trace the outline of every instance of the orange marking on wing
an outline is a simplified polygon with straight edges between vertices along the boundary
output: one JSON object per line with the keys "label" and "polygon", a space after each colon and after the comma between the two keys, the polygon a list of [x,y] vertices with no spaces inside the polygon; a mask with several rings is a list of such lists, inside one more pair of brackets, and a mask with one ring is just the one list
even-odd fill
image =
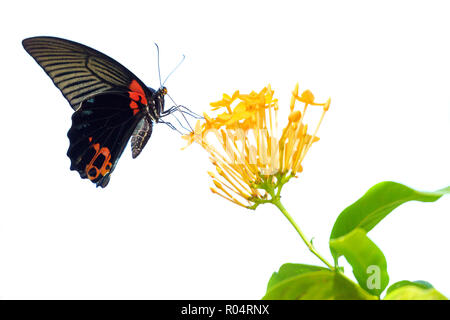
{"label": "orange marking on wing", "polygon": [[106,149],[107,153],[107,157],[105,154],[105,159],[100,170],[101,174],[104,176],[109,172],[112,166],[112,164],[110,161],[111,156],[109,150],[110,149],[104,148],[101,149]]}
{"label": "orange marking on wing", "polygon": [[94,144],[90,147],[94,148],[94,150],[96,151],[96,155],[98,153],[100,146],[100,144],[98,143]]}
{"label": "orange marking on wing", "polygon": [[[110,161],[111,157],[110,150],[106,147],[99,148],[101,144],[97,143],[90,146],[96,151],[96,152],[94,156],[86,167],[85,172],[87,176],[90,180],[95,180],[100,174],[104,176],[111,170],[112,164]],[[94,163],[100,154],[102,154],[105,158],[100,169],[95,166]],[[95,169],[95,175],[90,175],[89,172],[93,169]],[[91,142],[93,137],[89,137],[89,141]]]}
{"label": "orange marking on wing", "polygon": [[[100,172],[97,167],[93,166],[91,166],[88,171],[86,168],[87,172],[86,170],[87,175],[90,180],[94,180],[99,176]],[[95,175],[90,175],[89,172],[93,169],[95,169]]]}

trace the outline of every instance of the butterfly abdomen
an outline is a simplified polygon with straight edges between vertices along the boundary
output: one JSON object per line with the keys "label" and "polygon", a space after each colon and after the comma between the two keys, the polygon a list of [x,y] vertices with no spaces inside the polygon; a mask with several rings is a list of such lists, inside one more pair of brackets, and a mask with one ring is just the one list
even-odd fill
{"label": "butterfly abdomen", "polygon": [[153,126],[151,121],[149,121],[147,117],[145,117],[139,122],[134,131],[132,135],[131,142],[132,153],[132,157],[135,158],[139,155],[147,143],[151,136],[152,132],[152,128]]}

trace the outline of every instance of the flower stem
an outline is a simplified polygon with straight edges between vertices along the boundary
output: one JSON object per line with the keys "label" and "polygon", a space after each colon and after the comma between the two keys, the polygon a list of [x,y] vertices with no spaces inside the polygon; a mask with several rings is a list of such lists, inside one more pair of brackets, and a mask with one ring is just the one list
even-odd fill
{"label": "flower stem", "polygon": [[299,235],[310,251],[326,265],[329,269],[334,270],[334,267],[324,258],[319,254],[311,243],[306,237],[293,219],[282,204],[279,198],[274,198],[276,199],[272,199],[271,203],[275,205],[283,214],[288,220],[291,224],[296,230]]}

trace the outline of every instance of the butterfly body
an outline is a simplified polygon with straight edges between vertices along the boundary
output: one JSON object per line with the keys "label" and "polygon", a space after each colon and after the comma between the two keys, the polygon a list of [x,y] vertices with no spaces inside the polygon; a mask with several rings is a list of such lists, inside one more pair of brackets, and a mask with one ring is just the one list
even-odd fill
{"label": "butterfly body", "polygon": [[67,154],[71,161],[71,169],[79,172],[81,178],[89,179],[98,186],[104,187],[108,184],[111,174],[131,137],[132,157],[137,157],[143,149],[151,136],[153,126],[160,118],[164,110],[164,97],[167,92],[166,88],[162,87],[157,90],[147,87],[132,73],[118,62],[98,51],[78,43],[63,39],[51,37],[35,37],[23,40],[24,48],[46,72],[60,90],[75,111],[72,117],[72,125],[68,133],[70,144]]}

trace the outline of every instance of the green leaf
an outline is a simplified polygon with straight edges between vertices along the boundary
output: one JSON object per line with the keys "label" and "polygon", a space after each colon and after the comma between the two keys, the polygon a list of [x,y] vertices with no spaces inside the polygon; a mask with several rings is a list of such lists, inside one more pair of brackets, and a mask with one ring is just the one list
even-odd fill
{"label": "green leaf", "polygon": [[448,300],[444,295],[431,286],[431,287],[424,285],[425,282],[419,282],[401,281],[396,283],[389,288],[384,300]]}
{"label": "green leaf", "polygon": [[[358,228],[363,229],[367,233],[373,228],[385,217],[396,208],[407,201],[415,201],[430,202],[438,200],[443,195],[450,192],[450,187],[445,188],[434,192],[420,192],[398,183],[388,181],[379,183],[368,190],[361,198],[341,212],[334,225],[330,237],[330,241],[342,237]],[[336,265],[340,255],[330,245],[330,249]]]}
{"label": "green leaf", "polygon": [[390,286],[387,290],[386,294],[388,294],[397,289],[401,287],[411,285],[416,286],[423,289],[429,289],[434,287],[429,283],[425,281],[421,280],[415,281],[402,280],[402,281],[397,282]]}
{"label": "green leaf", "polygon": [[392,211],[403,203],[410,201],[432,202],[438,200],[441,196],[450,192],[450,186],[446,188],[433,192],[420,192],[398,183],[388,181],[379,183],[371,188],[358,200],[347,208],[338,216],[331,233],[330,239],[334,239],[342,236],[357,228],[361,228],[368,232],[373,228],[385,217]]}
{"label": "green leaf", "polygon": [[[274,274],[269,282],[268,289],[263,299],[266,300],[321,300],[325,299],[332,300],[344,300],[348,299],[355,300],[372,300],[378,298],[369,294],[353,282],[340,273],[332,271],[328,269],[313,266],[288,264],[280,268],[279,272]],[[314,271],[307,271],[310,266],[312,270],[317,268],[322,270]],[[276,276],[276,280],[272,279]]]}
{"label": "green leaf", "polygon": [[362,288],[374,295],[379,296],[387,286],[389,282],[389,277],[387,271],[387,265],[386,260],[382,252],[367,236],[365,230],[358,228],[339,238],[330,240],[330,247],[335,253],[337,257],[344,256],[352,267],[355,277]]}
{"label": "green leaf", "polygon": [[445,188],[434,192],[420,192],[398,183],[388,181],[377,184],[371,188],[357,201],[342,211],[336,220],[330,236],[330,249],[337,267],[338,258],[343,255],[352,266],[354,274],[359,283],[364,289],[373,294],[380,295],[387,285],[389,280],[385,258],[381,250],[367,237],[367,233],[372,229],[393,210],[405,202],[412,201],[432,202],[438,200],[441,196],[450,192],[450,187]]}
{"label": "green leaf", "polygon": [[299,275],[303,273],[315,271],[328,270],[328,269],[317,266],[311,265],[300,264],[286,263],[280,267],[279,271],[273,273],[268,283],[267,290],[271,289],[275,285],[289,278]]}
{"label": "green leaf", "polygon": [[384,299],[387,300],[449,300],[439,292],[429,283],[421,280],[417,281],[410,281],[404,280],[395,283],[388,288],[386,295]]}

